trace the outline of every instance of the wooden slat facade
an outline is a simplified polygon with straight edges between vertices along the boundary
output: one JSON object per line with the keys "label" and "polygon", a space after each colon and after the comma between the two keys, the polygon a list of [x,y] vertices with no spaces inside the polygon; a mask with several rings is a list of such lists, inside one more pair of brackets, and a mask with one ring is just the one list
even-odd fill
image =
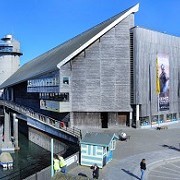
{"label": "wooden slat facade", "polygon": [[[117,124],[117,112],[128,112],[132,111],[130,104],[130,49],[129,51],[130,43],[130,28],[132,28],[134,24],[134,15],[132,14],[129,16],[118,24],[94,43],[92,44],[80,54],[68,63],[61,68],[60,72],[61,82],[63,77],[68,76],[70,79],[69,89],[70,95],[71,111],[74,112],[74,116],[73,120],[75,125],[81,125],[84,123],[90,125],[94,125],[101,126],[101,112],[108,112],[112,114],[107,115],[111,117],[113,112],[115,118],[113,123],[110,117],[107,119],[111,120],[110,124]],[[84,117],[91,112],[94,112],[92,116],[96,117],[92,122],[91,119],[82,122],[82,119],[88,119]],[[67,86],[61,86],[61,91],[67,92]],[[82,113],[75,113],[77,112],[84,112]]]}
{"label": "wooden slat facade", "polygon": [[[135,92],[135,99],[134,104],[140,104],[140,117],[150,116],[150,103],[149,96],[151,92],[152,115],[171,114],[175,113],[179,119],[179,103],[178,105],[179,99],[179,88],[178,84],[179,84],[178,72],[180,72],[180,38],[163,33],[158,32],[138,27],[132,28],[133,36],[133,41],[134,47],[133,45],[134,63],[135,76],[134,80],[135,88],[134,86]],[[163,54],[168,56],[169,64],[169,75],[170,79],[169,84],[170,88],[169,97],[169,110],[165,111],[159,111],[158,108],[156,88],[156,60],[157,54]],[[150,70],[150,77],[149,74],[149,68]],[[151,82],[151,89],[150,86],[150,80]]]}

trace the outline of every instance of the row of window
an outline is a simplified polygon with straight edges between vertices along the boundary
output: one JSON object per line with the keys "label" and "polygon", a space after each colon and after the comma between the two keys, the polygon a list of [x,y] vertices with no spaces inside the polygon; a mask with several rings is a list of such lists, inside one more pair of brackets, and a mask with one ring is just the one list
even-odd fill
{"label": "row of window", "polygon": [[162,114],[158,116],[159,115],[154,115],[153,114],[152,119],[150,122],[150,118],[149,116],[145,117],[141,117],[140,120],[140,125],[143,126],[150,125],[152,122],[152,126],[154,124],[158,124],[167,122],[176,121],[177,119],[177,114],[175,113],[171,113],[173,114],[165,114],[167,115]]}
{"label": "row of window", "polygon": [[[50,86],[54,86],[59,85],[59,78],[55,77],[50,77],[48,78],[44,78],[38,79],[28,80],[27,87],[39,87]],[[63,77],[63,84],[69,84],[69,77]]]}
{"label": "row of window", "polygon": [[13,51],[13,47],[12,46],[8,46],[2,47],[1,45],[0,50],[0,52],[12,52]]}
{"label": "row of window", "polygon": [[50,78],[38,79],[28,80],[27,88],[28,87],[37,87],[50,86],[54,86],[59,85],[59,82],[57,78],[56,77],[52,77]]}
{"label": "row of window", "polygon": [[39,98],[45,100],[50,100],[64,102],[68,102],[69,100],[69,93],[65,92],[67,93],[39,93]]}
{"label": "row of window", "polygon": [[45,86],[47,87],[27,87],[27,92],[31,92],[29,93],[33,92],[32,93],[38,92],[36,93],[40,92],[38,93],[44,93],[42,92],[46,93],[55,92],[59,92],[59,86],[47,86],[49,87]]}

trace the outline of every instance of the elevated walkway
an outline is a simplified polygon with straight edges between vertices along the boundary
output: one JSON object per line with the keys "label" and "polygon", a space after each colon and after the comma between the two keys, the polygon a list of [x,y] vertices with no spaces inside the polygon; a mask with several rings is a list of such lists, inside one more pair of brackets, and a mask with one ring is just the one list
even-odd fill
{"label": "elevated walkway", "polygon": [[[45,131],[53,135],[58,136],[61,134],[66,134],[72,137],[72,138],[69,139],[75,142],[75,141],[79,141],[80,138],[81,140],[81,130],[77,128],[73,127],[74,128],[68,127],[66,127],[63,122],[64,121],[59,121],[50,117],[44,115],[36,112],[31,109],[12,102],[10,101],[0,100],[0,105],[4,106],[12,110],[17,113],[17,118],[21,119],[26,120],[28,125],[40,130]],[[63,135],[61,138],[62,138],[65,136]],[[67,118],[66,115],[65,118]],[[67,116],[69,116],[68,114]]]}

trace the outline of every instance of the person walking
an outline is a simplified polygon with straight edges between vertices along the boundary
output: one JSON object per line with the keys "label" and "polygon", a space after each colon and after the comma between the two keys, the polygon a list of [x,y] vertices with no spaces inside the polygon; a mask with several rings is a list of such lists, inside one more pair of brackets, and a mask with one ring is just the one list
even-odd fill
{"label": "person walking", "polygon": [[60,168],[62,173],[66,173],[67,171],[67,166],[66,162],[62,156],[58,155],[59,162]]}
{"label": "person walking", "polygon": [[98,179],[99,177],[99,168],[96,163],[95,165],[94,163],[94,166],[91,166],[91,168],[93,171],[93,177],[94,179]]}
{"label": "person walking", "polygon": [[141,180],[144,180],[144,175],[146,168],[146,164],[145,159],[141,159],[143,160],[140,162],[141,176]]}
{"label": "person walking", "polygon": [[56,172],[60,172],[60,165],[59,160],[57,155],[55,154],[53,158],[53,163],[54,161],[53,166],[55,174]]}

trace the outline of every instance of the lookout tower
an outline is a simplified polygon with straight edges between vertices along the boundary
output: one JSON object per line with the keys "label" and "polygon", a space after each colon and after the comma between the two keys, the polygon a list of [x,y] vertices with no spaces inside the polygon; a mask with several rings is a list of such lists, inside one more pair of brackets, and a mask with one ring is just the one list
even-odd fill
{"label": "lookout tower", "polygon": [[20,56],[23,54],[20,51],[20,43],[16,40],[14,39],[12,35],[7,35],[2,38],[1,37],[0,46],[0,85],[7,79],[15,72],[17,71],[17,70],[20,66]]}

